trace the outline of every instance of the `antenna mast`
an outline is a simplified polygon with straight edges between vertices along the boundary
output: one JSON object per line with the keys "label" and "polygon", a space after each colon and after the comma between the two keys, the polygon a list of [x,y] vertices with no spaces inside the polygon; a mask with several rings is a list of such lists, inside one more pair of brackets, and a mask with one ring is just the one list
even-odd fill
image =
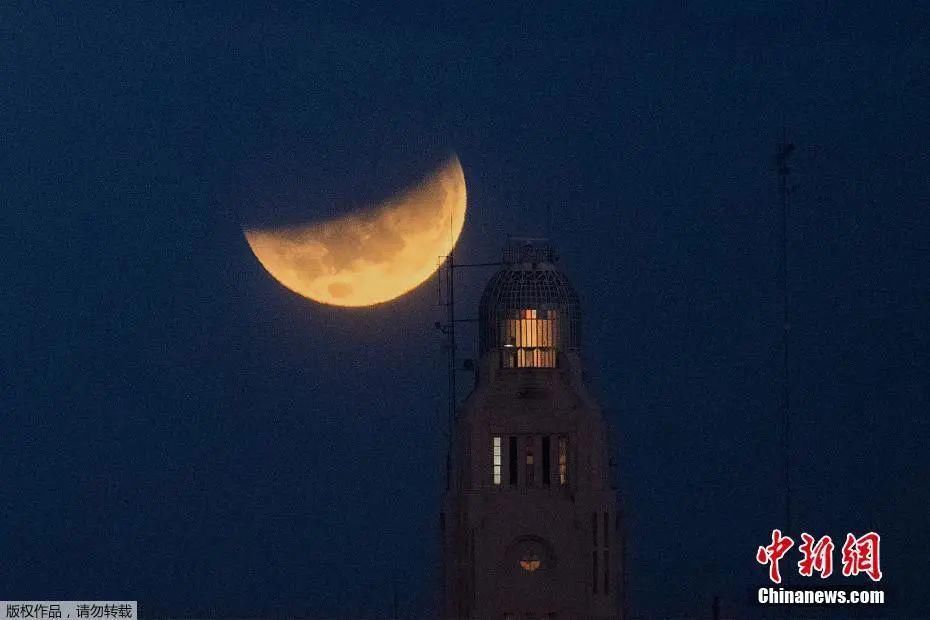
{"label": "antenna mast", "polygon": [[789,334],[790,328],[789,315],[788,260],[788,216],[789,194],[788,177],[791,171],[787,163],[795,148],[795,144],[787,142],[787,130],[783,126],[782,141],[777,145],[776,156],[776,168],[779,180],[780,218],[780,251],[779,282],[782,301],[782,396],[781,400],[783,418],[782,423],[782,443],[784,463],[785,511],[785,529],[790,532],[792,525],[791,495],[790,408],[789,347]]}
{"label": "antenna mast", "polygon": [[451,479],[451,457],[457,394],[456,379],[456,348],[455,325],[454,278],[455,267],[454,258],[454,248],[450,248],[447,271],[447,335],[449,339],[448,372],[448,388],[449,392],[448,403],[448,417],[447,424],[448,434],[447,457],[447,489]]}
{"label": "antenna mast", "polygon": [[[446,307],[446,322],[437,321],[434,326],[445,336],[446,340],[444,347],[448,355],[447,416],[446,483],[447,490],[451,487],[453,438],[457,401],[457,347],[455,329],[456,323],[462,322],[467,323],[477,322],[476,318],[457,319],[455,315],[455,293],[454,274],[456,269],[467,268],[481,268],[501,265],[501,261],[474,263],[455,263],[454,258],[454,243],[450,243],[450,250],[448,255],[439,257],[439,261],[445,261],[445,268],[440,263],[439,294],[439,305]],[[443,296],[441,275],[444,270],[446,277],[445,300]]]}
{"label": "antenna mast", "polygon": [[[456,355],[454,281],[454,274],[456,266],[454,260],[455,239],[454,234],[454,209],[450,214],[450,223],[449,254],[445,257],[446,263],[446,282],[447,286],[445,304],[447,312],[446,323],[437,322],[434,326],[446,336],[447,341],[445,346],[448,352],[448,396],[447,426],[446,430],[447,440],[446,461],[445,465],[446,473],[446,489],[451,488],[451,465],[455,411],[457,397],[456,376]],[[442,305],[442,288],[440,279],[440,305]]]}

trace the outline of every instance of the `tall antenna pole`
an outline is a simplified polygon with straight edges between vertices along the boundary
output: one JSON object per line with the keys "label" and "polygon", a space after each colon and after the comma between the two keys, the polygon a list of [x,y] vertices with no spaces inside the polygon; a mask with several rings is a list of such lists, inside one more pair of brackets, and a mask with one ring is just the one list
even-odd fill
{"label": "tall antenna pole", "polygon": [[787,532],[792,531],[792,509],[790,422],[789,326],[788,249],[788,200],[789,194],[788,177],[791,171],[788,161],[795,148],[794,144],[787,141],[787,131],[783,126],[782,139],[776,148],[776,167],[779,180],[779,194],[781,211],[780,242],[780,260],[779,279],[782,302],[782,406],[782,444],[784,463],[785,511],[785,527]]}
{"label": "tall antenna pole", "polygon": [[[435,326],[446,338],[445,349],[448,353],[447,418],[446,487],[451,489],[453,436],[456,415],[457,397],[457,347],[455,327],[458,322],[477,322],[477,319],[456,319],[455,312],[455,293],[454,274],[457,269],[468,268],[499,266],[502,262],[456,263],[454,259],[454,250],[450,247],[449,254],[440,258],[445,261],[446,285],[445,298],[442,297],[442,287],[441,276],[439,283],[440,306],[446,306],[446,323],[436,321]],[[441,263],[439,273],[443,273]],[[467,365],[464,369],[471,369]]]}
{"label": "tall antenna pole", "polygon": [[[455,324],[454,279],[455,268],[453,247],[448,255],[447,300],[447,312],[449,348],[448,363],[448,388],[449,392],[448,407],[448,433],[447,468],[451,468],[451,455],[456,403],[456,347]],[[447,475],[451,476],[451,469]]]}
{"label": "tall antenna pole", "polygon": [[454,275],[455,270],[454,251],[456,241],[454,231],[455,208],[450,210],[450,222],[449,253],[447,259],[447,324],[445,332],[448,338],[448,401],[447,426],[446,477],[446,489],[451,488],[453,435],[457,392],[456,387],[456,347],[455,324]]}

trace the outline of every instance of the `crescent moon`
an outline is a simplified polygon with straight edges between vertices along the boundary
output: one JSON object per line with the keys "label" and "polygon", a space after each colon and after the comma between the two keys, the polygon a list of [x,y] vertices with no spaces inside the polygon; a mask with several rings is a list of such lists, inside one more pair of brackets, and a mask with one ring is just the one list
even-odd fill
{"label": "crescent moon", "polygon": [[269,274],[289,289],[303,296],[324,304],[353,307],[368,306],[392,300],[412,290],[428,279],[439,267],[441,258],[451,253],[463,229],[467,201],[464,174],[458,158],[454,156],[440,168],[417,185],[375,206],[340,218],[312,224],[268,229],[244,229],[244,235],[253,253]]}

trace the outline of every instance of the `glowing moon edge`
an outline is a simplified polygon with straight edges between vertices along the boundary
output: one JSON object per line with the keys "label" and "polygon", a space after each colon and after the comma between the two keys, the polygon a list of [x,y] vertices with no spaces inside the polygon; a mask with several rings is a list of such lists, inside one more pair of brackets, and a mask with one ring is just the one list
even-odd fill
{"label": "glowing moon edge", "polygon": [[327,305],[347,307],[363,307],[389,302],[413,290],[429,279],[456,245],[463,229],[467,205],[467,195],[464,172],[457,156],[453,154],[442,166],[412,187],[374,206],[354,211],[342,217],[306,224],[275,228],[244,228],[243,232],[252,252],[267,272],[285,287],[304,297]]}

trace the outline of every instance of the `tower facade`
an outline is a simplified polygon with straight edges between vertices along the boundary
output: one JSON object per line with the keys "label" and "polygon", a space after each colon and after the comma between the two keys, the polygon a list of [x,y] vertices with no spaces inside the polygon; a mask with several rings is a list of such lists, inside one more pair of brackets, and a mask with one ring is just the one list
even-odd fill
{"label": "tower facade", "polygon": [[475,387],[458,410],[452,436],[450,474],[440,517],[442,544],[443,617],[518,620],[620,618],[622,544],[615,493],[610,481],[606,428],[601,411],[583,384],[581,361],[581,317],[577,295],[565,275],[555,267],[551,248],[546,244],[521,243],[505,248],[503,266],[486,285],[479,307],[479,356]]}

